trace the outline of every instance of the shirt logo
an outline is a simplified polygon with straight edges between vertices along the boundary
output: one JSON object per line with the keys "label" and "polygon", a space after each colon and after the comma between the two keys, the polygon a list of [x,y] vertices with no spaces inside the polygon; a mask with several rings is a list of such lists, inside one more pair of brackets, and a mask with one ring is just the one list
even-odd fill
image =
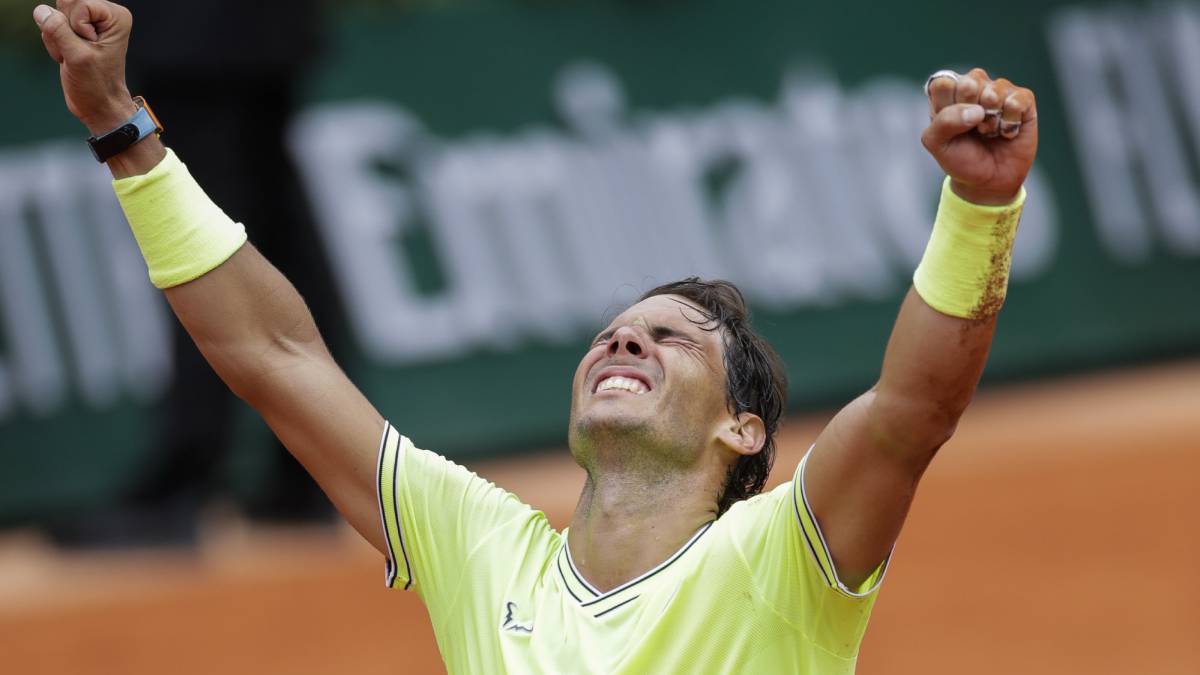
{"label": "shirt logo", "polygon": [[529,621],[528,625],[523,624],[514,619],[514,614],[517,610],[517,604],[508,600],[505,607],[505,615],[502,627],[505,630],[516,632],[533,633],[533,623]]}

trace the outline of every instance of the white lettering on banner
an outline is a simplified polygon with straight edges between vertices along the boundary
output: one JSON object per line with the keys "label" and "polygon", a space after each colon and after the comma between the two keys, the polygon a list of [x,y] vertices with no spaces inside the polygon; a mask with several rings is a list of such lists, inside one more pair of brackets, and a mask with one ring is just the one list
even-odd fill
{"label": "white lettering on banner", "polygon": [[1178,93],[1183,107],[1184,115],[1190,129],[1194,155],[1200,157],[1200,12],[1195,5],[1181,3],[1171,6],[1159,19],[1155,28],[1168,37],[1164,44],[1169,52],[1166,62],[1174,76],[1170,86]]}
{"label": "white lettering on banner", "polygon": [[[601,64],[585,62],[567,66],[550,88],[565,128],[532,127],[509,134],[482,133],[454,139],[436,138],[402,107],[382,102],[333,103],[311,109],[298,121],[293,142],[356,336],[369,358],[389,365],[449,357],[480,347],[506,348],[533,339],[564,341],[596,327],[605,312],[629,302],[649,286],[689,275],[731,278],[759,305],[784,311],[886,297],[903,289],[923,251],[935,209],[940,172],[916,139],[928,113],[919,83],[884,77],[847,91],[822,70],[787,71],[775,101],[731,97],[706,106],[654,111],[631,109],[615,72]],[[48,416],[73,399],[92,407],[106,407],[126,393],[146,401],[160,393],[170,376],[170,331],[163,301],[151,286],[104,172],[72,141],[0,151],[0,422],[20,410]],[[1142,8],[1071,8],[1054,14],[1046,31],[1092,216],[1102,245],[1117,260],[1138,265],[1159,249],[1178,255],[1200,256],[1200,182],[1194,163],[1200,152],[1200,7],[1182,2]],[[1058,212],[1053,188],[1035,165],[1014,258],[1014,280],[1036,279],[1051,266],[1058,242]],[[431,249],[441,285],[422,289],[412,255],[401,242],[415,233],[424,236]]]}
{"label": "white lettering on banner", "polygon": [[145,400],[159,394],[170,375],[169,327],[161,298],[146,279],[145,267],[112,192],[107,173],[75,144],[52,143],[34,148],[0,153],[0,330],[6,353],[0,354],[0,421],[20,407],[36,415],[49,415],[66,403],[74,389],[83,403],[98,409],[112,404],[125,391]]}
{"label": "white lettering on banner", "polygon": [[[457,140],[435,139],[402,107],[378,102],[329,104],[308,110],[293,128],[292,147],[310,190],[356,333],[370,358],[389,363],[448,357],[478,346],[507,347],[532,337],[559,342],[596,326],[604,312],[657,284],[691,275],[728,278],[740,284],[754,303],[783,310],[886,297],[905,288],[926,244],[942,175],[916,138],[928,120],[927,102],[917,83],[882,78],[849,95],[820,70],[788,73],[777,104],[732,98],[707,109],[630,113],[615,74],[599,63],[576,63],[564,69],[553,91],[567,131],[535,126],[507,137],[484,133]],[[1057,215],[1050,186],[1035,169],[1029,179],[1030,198],[1017,242],[1013,276],[1018,280],[1034,278],[1049,267],[1057,241]],[[399,240],[419,227],[426,229],[446,285],[432,293],[419,293],[412,264],[400,251]]]}
{"label": "white lettering on banner", "polygon": [[[1199,105],[1196,40],[1200,40],[1200,15],[1195,7],[1182,4],[1143,13],[1127,8],[1092,9],[1074,8],[1056,14],[1049,23],[1048,40],[1064,95],[1065,106],[1095,220],[1103,243],[1116,259],[1130,263],[1145,261],[1151,255],[1156,223],[1166,248],[1190,255],[1200,252],[1200,195],[1185,153],[1186,146],[1172,112],[1168,90],[1178,89],[1193,114]],[[1159,61],[1174,64],[1173,74],[1160,68]],[[1175,75],[1176,82],[1166,83],[1167,75]],[[1200,128],[1193,122],[1193,139]]]}
{"label": "white lettering on banner", "polygon": [[26,209],[30,184],[35,181],[22,162],[9,159],[0,165],[0,294],[8,352],[7,357],[11,364],[12,378],[6,382],[17,391],[5,397],[18,400],[35,413],[44,413],[61,404],[66,395],[67,386],[63,360],[58,349],[49,311],[51,307],[37,266]]}

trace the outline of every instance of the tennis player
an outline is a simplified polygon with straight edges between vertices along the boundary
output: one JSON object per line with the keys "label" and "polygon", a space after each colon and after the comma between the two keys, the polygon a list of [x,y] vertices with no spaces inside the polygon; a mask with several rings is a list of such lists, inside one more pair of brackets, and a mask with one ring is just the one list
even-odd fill
{"label": "tennis player", "polygon": [[[317,480],[349,522],[386,557],[387,585],[415,591],[425,602],[450,673],[851,673],[880,582],[920,478],[939,448],[948,440],[976,388],[1005,296],[1012,245],[1038,140],[1033,92],[976,69],[964,75],[940,70],[926,84],[932,118],[921,141],[947,174],[929,245],[895,323],[877,384],[843,408],[824,429],[789,481],[762,495],[787,386],[774,351],[751,330],[741,295],[732,284],[691,279],[654,289],[599,332],[583,356],[573,380],[568,445],[588,476],[568,531],[556,532],[540,512],[435,453],[420,449],[386,422],[332,361],[301,298],[190,177],[184,163],[158,141],[159,124],[144,100],[131,99],[123,73],[131,20],[128,10],[105,0],[62,0],[33,10],[47,50],[58,63],[67,106],[91,131],[90,146],[115,176],[114,186],[155,283],[223,381],[256,409]],[[409,382],[406,387],[437,387],[437,382]]]}

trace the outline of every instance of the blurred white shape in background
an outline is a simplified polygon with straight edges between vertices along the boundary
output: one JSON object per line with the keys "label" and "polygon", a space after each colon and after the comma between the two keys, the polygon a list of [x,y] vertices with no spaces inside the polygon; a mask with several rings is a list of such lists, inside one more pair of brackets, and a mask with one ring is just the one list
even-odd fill
{"label": "blurred white shape in background", "polygon": [[[1073,138],[1092,211],[1103,245],[1117,259],[1126,263],[1142,262],[1150,256],[1156,239],[1169,250],[1190,255],[1200,252],[1200,186],[1187,158],[1182,124],[1190,121],[1192,142],[1200,144],[1200,10],[1195,5],[1180,3],[1144,11],[1126,7],[1072,8],[1056,13],[1049,22],[1048,40],[1067,111],[1067,129]],[[1173,114],[1171,92],[1179,92],[1181,115]]]}
{"label": "blurred white shape in background", "polygon": [[20,407],[35,415],[47,416],[76,398],[89,408],[111,407],[126,392],[144,402],[160,393],[170,375],[170,349],[167,317],[161,296],[148,282],[145,267],[111,189],[109,174],[74,142],[49,144],[0,152],[0,340],[6,346],[0,358],[0,420]]}
{"label": "blurred white shape in background", "polygon": [[[757,304],[784,310],[884,298],[906,289],[932,224],[942,174],[918,140],[929,118],[920,84],[885,77],[848,92],[825,71],[808,68],[786,72],[776,103],[733,96],[706,106],[657,111],[631,111],[615,71],[591,61],[567,64],[552,87],[565,128],[534,125],[505,135],[484,132],[453,139],[434,138],[403,106],[378,102],[339,102],[308,109],[293,128],[292,147],[310,190],[356,335],[370,357],[388,364],[449,357],[477,347],[507,348],[533,338],[561,343],[594,328],[617,300],[629,301],[654,285],[692,275],[730,278]],[[1051,263],[1059,231],[1052,188],[1035,170],[1030,177],[1030,198],[1017,242],[1014,279],[1038,277]],[[427,253],[445,278],[442,288],[419,290],[415,262],[399,242],[419,229],[430,239]]]}

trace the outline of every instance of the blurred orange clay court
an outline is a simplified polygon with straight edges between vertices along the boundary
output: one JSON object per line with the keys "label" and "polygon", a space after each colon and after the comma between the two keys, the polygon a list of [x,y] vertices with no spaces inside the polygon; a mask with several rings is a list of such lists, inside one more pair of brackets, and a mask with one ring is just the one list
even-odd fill
{"label": "blurred orange clay court", "polygon": [[[862,675],[1059,673],[1189,675],[1200,672],[1200,574],[1200,502],[1200,360],[988,390],[981,394],[923,481],[866,636],[858,672]],[[217,515],[198,555],[136,554],[60,555],[29,533],[0,536],[0,672],[18,674],[281,673],[442,673],[426,613],[414,595],[383,589],[383,559],[348,530],[333,534],[248,529],[236,519]],[[583,477],[565,451],[475,466],[478,471],[546,512],[556,526],[567,522]],[[785,425],[772,484],[787,478],[828,414],[794,418]]]}

